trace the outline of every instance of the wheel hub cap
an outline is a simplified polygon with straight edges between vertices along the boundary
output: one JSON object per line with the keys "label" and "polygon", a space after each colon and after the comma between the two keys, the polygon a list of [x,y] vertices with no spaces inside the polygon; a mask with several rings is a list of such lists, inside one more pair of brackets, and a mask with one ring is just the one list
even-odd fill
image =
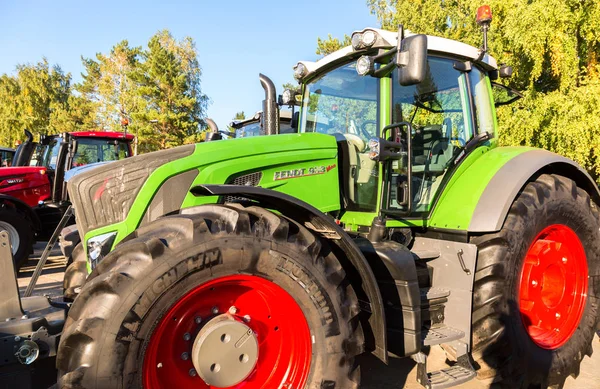
{"label": "wheel hub cap", "polygon": [[539,346],[546,349],[555,349],[564,345],[571,337],[577,328],[582,317],[587,297],[588,287],[588,273],[586,256],[583,246],[576,233],[568,227],[563,225],[553,225],[544,229],[536,238],[527,253],[521,273],[519,296],[519,307],[523,323],[531,339]]}
{"label": "wheel hub cap", "polygon": [[258,360],[258,341],[256,335],[250,327],[228,315],[220,315],[206,324],[199,333],[194,342],[192,350],[192,361],[198,373],[206,384],[218,387],[228,387],[238,384],[247,378],[253,370]]}
{"label": "wheel hub cap", "polygon": [[287,291],[275,283],[261,277],[240,274],[216,278],[194,288],[182,296],[168,308],[152,331],[145,353],[143,369],[143,388],[214,389],[218,388],[239,389],[301,388],[306,386],[310,370],[312,354],[312,339],[308,323],[300,306]]}

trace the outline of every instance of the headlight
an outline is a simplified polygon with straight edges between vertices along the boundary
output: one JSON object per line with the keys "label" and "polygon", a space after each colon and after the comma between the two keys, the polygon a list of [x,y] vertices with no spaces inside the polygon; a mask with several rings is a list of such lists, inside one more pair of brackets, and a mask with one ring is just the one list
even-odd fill
{"label": "headlight", "polygon": [[282,100],[284,105],[290,105],[292,102],[293,92],[289,89],[285,89],[282,95]]}
{"label": "headlight", "polygon": [[373,60],[371,57],[367,56],[361,56],[358,60],[356,66],[356,70],[359,75],[364,76],[371,74],[374,69],[374,65]]}
{"label": "headlight", "polygon": [[91,269],[93,270],[97,265],[111,250],[113,244],[116,238],[117,232],[112,232],[100,235],[90,238],[87,242],[87,251]]}
{"label": "headlight", "polygon": [[372,46],[375,42],[377,37],[374,31],[368,30],[363,34],[362,35],[362,44],[368,47]]}
{"label": "headlight", "polygon": [[307,69],[305,65],[301,63],[298,63],[294,68],[294,78],[299,81],[307,74]]}
{"label": "headlight", "polygon": [[363,32],[354,32],[351,38],[351,42],[352,46],[355,51],[371,47],[375,44],[378,38],[378,34],[374,31],[370,30],[367,30]]}

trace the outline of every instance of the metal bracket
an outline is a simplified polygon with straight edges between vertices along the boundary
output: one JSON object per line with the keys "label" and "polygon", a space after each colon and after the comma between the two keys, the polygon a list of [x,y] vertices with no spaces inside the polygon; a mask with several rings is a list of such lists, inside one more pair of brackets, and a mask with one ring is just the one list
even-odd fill
{"label": "metal bracket", "polygon": [[57,241],[61,231],[66,225],[73,213],[72,205],[69,205],[65,213],[59,223],[53,234],[48,242],[32,276],[29,285],[28,285],[24,294],[24,297],[30,297],[36,284],[39,277],[47,260],[51,250]]}
{"label": "metal bracket", "polygon": [[24,314],[21,303],[18,287],[17,280],[12,254],[9,235],[7,231],[1,230],[0,233],[0,277],[2,277],[0,292],[0,311],[3,319],[9,320],[22,317]]}

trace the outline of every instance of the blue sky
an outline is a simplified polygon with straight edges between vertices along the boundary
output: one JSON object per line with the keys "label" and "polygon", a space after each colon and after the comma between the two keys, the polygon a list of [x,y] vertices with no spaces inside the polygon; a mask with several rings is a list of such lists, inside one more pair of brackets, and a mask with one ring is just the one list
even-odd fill
{"label": "blue sky", "polygon": [[80,56],[92,57],[98,52],[108,52],[114,44],[126,38],[134,46],[145,46],[150,36],[160,29],[169,29],[177,39],[190,35],[196,42],[203,71],[202,88],[212,101],[208,109],[208,116],[213,118],[221,128],[226,126],[235,113],[243,109],[248,117],[261,108],[263,94],[258,78],[260,71],[272,78],[281,94],[281,84],[294,81],[292,68],[298,60],[317,60],[315,52],[317,37],[326,37],[329,33],[338,38],[355,30],[377,25],[377,19],[369,13],[365,0],[244,1],[240,0],[218,1],[166,1],[154,3],[150,1],[19,1],[0,0],[0,74],[14,72],[16,64],[37,62],[44,56],[72,74],[75,81],[80,81],[82,68]]}

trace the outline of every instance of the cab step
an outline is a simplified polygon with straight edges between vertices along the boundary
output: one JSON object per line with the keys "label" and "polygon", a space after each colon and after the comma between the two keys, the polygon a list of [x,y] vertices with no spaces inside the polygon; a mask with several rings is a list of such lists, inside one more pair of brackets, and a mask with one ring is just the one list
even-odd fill
{"label": "cab step", "polygon": [[470,369],[457,365],[429,373],[427,373],[427,381],[425,387],[431,389],[440,389],[454,387],[467,382],[475,378],[476,372]]}
{"label": "cab step", "polygon": [[426,288],[420,288],[420,293],[422,302],[423,301],[429,301],[442,298],[446,298],[450,295],[450,291],[447,289],[436,287],[430,287]]}
{"label": "cab step", "polygon": [[423,327],[421,332],[422,336],[422,342],[423,346],[428,346],[439,345],[445,343],[447,343],[464,338],[465,334],[464,332],[459,330],[442,324],[442,325],[433,328],[429,327]]}
{"label": "cab step", "polygon": [[455,342],[459,356],[455,364],[437,371],[427,372],[427,355],[423,352],[419,352],[411,357],[417,364],[417,380],[424,388],[431,389],[441,389],[453,387],[463,384],[474,379],[477,375],[470,362],[470,357],[467,351],[467,344],[459,341]]}

